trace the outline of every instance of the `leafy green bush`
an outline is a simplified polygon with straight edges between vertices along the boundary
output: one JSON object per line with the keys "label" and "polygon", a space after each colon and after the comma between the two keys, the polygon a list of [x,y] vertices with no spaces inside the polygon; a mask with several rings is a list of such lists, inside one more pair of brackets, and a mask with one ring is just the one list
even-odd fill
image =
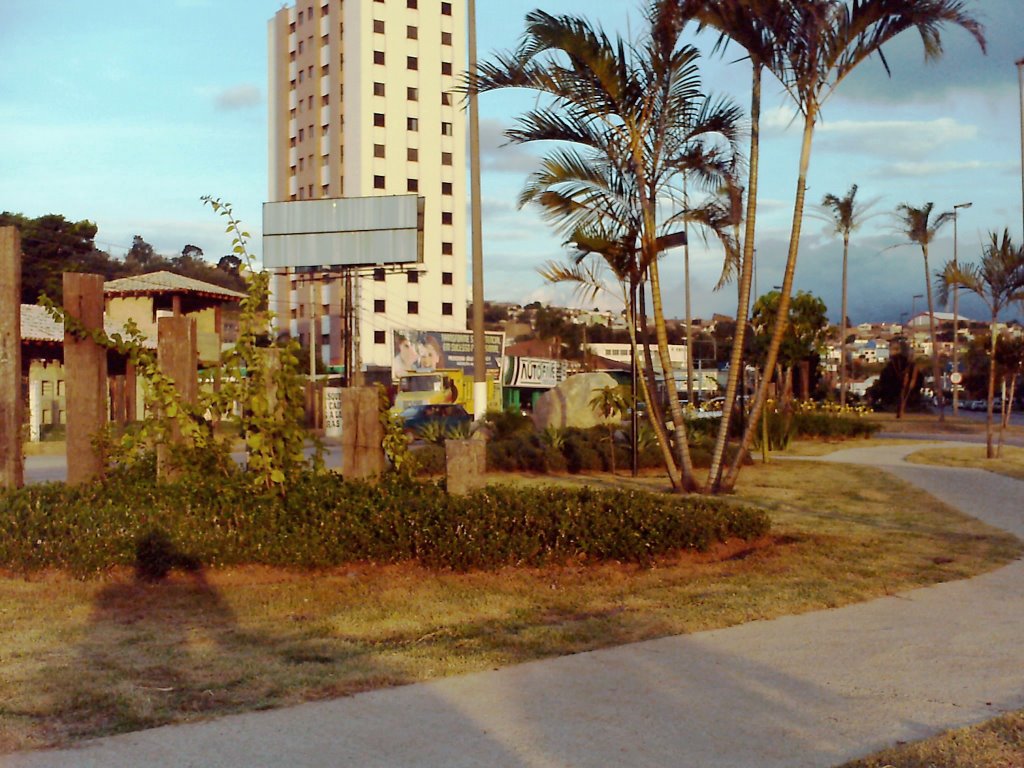
{"label": "leafy green bush", "polygon": [[487,431],[490,440],[504,440],[519,434],[532,432],[534,428],[530,417],[521,413],[518,409],[508,408],[504,410],[488,410],[484,418],[484,426]]}
{"label": "leafy green bush", "polygon": [[328,567],[356,561],[396,562],[414,560],[432,567],[457,569],[492,568],[508,564],[536,564],[575,558],[646,563],[656,556],[682,548],[701,549],[728,537],[754,538],[768,532],[769,520],[763,511],[711,499],[588,489],[487,488],[465,496],[450,496],[434,484],[392,478],[373,485],[308,473],[297,478],[284,493],[256,489],[242,474],[160,486],[148,478],[123,473],[111,481],[81,486],[39,485],[0,494],[0,567],[25,572],[56,568],[89,575],[116,566],[135,567],[145,578],[160,578],[171,568],[252,564],[292,567]]}

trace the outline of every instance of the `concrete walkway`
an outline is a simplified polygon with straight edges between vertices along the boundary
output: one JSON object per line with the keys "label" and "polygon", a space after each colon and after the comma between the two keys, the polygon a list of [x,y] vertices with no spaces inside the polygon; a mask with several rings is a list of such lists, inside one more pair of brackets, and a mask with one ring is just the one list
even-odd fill
{"label": "concrete walkway", "polygon": [[[1024,562],[1018,561],[989,574],[843,608],[664,639],[275,711],[245,714],[192,725],[172,726],[100,740],[71,751],[0,756],[3,768],[51,766],[187,766],[320,768],[324,766],[455,768],[537,768],[633,766],[829,767],[901,740],[915,740],[946,728],[979,721],[1024,704]],[[1024,483],[974,470],[949,470],[900,463],[903,455],[922,446],[844,450],[825,459],[881,465],[967,512],[1024,537]]]}

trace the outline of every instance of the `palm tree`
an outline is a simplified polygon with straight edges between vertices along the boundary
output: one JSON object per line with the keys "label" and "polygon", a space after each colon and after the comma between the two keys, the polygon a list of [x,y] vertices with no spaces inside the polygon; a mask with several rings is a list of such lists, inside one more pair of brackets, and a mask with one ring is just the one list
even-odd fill
{"label": "palm tree", "polygon": [[[822,107],[844,79],[863,61],[877,53],[886,67],[881,51],[883,45],[902,32],[914,28],[921,34],[926,61],[942,53],[940,30],[947,23],[959,25],[972,34],[984,51],[985,41],[981,25],[965,11],[961,0],[793,0],[782,5],[784,21],[773,23],[773,28],[782,28],[778,38],[784,63],[781,80],[803,117],[802,142],[789,245],[775,329],[767,354],[766,371],[774,367],[785,330],[797,262],[808,171],[815,127]],[[765,375],[753,399],[751,414],[738,450],[720,487],[731,491],[755,435],[762,405],[767,397],[768,379]],[[749,0],[756,6],[759,0]]]}
{"label": "palm tree", "polygon": [[[726,102],[713,102],[702,94],[695,47],[679,43],[684,21],[672,2],[650,2],[645,15],[648,25],[642,39],[635,43],[610,38],[583,18],[534,11],[527,15],[525,35],[517,51],[499,55],[470,74],[468,89],[482,92],[503,88],[526,88],[551,99],[522,116],[507,136],[515,143],[554,140],[560,144],[531,176],[520,197],[520,204],[537,203],[554,226],[571,240],[604,239],[629,266],[616,272],[649,283],[658,355],[665,373],[671,372],[659,270],[659,255],[668,245],[681,244],[681,236],[670,228],[677,218],[662,218],[658,203],[669,196],[684,167],[697,179],[704,175],[720,184],[718,167],[726,166],[735,151],[715,149],[734,142],[739,110]],[[682,491],[696,488],[681,407],[674,391],[669,399],[676,451],[674,458],[663,425],[652,416],[673,485]],[[700,150],[701,163],[688,163],[687,156]],[[590,249],[605,257],[605,247]]]}
{"label": "palm tree", "polygon": [[[760,137],[761,86],[764,68],[783,76],[785,63],[782,57],[784,28],[780,23],[784,16],[780,0],[676,0],[684,14],[696,19],[702,28],[707,27],[717,30],[720,34],[714,50],[724,50],[730,40],[745,49],[752,68],[749,151],[742,249],[739,264],[736,322],[723,407],[723,414],[713,449],[706,490],[713,491],[718,488],[732,414],[743,374],[743,350],[749,312],[753,273]],[[744,190],[737,188],[733,195],[737,220]]]}
{"label": "palm tree", "polygon": [[[619,386],[615,385],[610,385],[597,390],[588,402],[591,409],[603,419],[608,420],[618,417],[619,421],[628,412],[629,405]],[[612,474],[616,475],[614,434],[616,425],[616,421],[606,421],[609,433],[609,442],[610,464]]]}
{"label": "palm tree", "polygon": [[932,350],[931,359],[933,386],[939,409],[939,420],[944,421],[944,396],[941,383],[939,354],[934,313],[934,305],[931,284],[931,277],[928,264],[929,246],[940,228],[953,219],[954,211],[947,211],[939,214],[934,220],[929,221],[935,203],[928,202],[918,209],[905,203],[899,205],[896,210],[900,223],[900,230],[910,242],[919,244],[923,255],[926,284],[926,291],[929,319],[929,331]]}
{"label": "palm tree", "polygon": [[992,434],[996,373],[997,329],[998,314],[1013,302],[1024,300],[1024,247],[1014,247],[1007,230],[1003,231],[1001,240],[997,232],[991,232],[989,241],[984,249],[980,264],[957,264],[951,260],[945,266],[939,277],[940,301],[946,302],[949,289],[955,286],[972,292],[985,302],[990,311],[990,338],[986,433],[987,458],[995,458]]}
{"label": "palm tree", "polygon": [[840,405],[845,407],[847,390],[846,351],[847,322],[848,310],[847,300],[849,243],[852,232],[862,224],[866,217],[866,213],[874,201],[864,204],[854,201],[859,187],[854,183],[843,198],[830,193],[825,195],[822,200],[821,207],[825,212],[822,217],[833,225],[835,233],[841,234],[843,241],[840,337]]}

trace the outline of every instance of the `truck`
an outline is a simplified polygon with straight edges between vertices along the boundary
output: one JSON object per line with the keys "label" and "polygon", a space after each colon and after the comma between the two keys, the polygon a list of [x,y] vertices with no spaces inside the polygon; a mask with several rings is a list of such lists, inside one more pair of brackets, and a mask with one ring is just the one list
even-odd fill
{"label": "truck", "polygon": [[[465,373],[461,369],[453,368],[422,372],[410,372],[398,377],[396,391],[392,411],[399,413],[407,408],[417,405],[451,403],[460,404],[471,413],[473,409],[473,376]],[[488,408],[501,409],[501,396],[500,389],[490,374],[487,381],[488,389]]]}

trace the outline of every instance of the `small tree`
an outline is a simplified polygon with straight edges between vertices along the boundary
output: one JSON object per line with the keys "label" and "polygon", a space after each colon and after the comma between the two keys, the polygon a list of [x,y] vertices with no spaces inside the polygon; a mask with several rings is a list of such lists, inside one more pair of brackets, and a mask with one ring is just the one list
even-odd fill
{"label": "small tree", "polygon": [[[597,390],[588,403],[592,410],[605,420],[609,420],[617,416],[620,421],[629,410],[629,402],[621,386],[609,385]],[[616,425],[615,421],[607,421],[607,426],[609,433],[609,442],[610,462],[612,474],[616,474],[614,433]]]}
{"label": "small tree", "polygon": [[990,341],[987,401],[986,438],[987,458],[995,458],[995,452],[992,439],[993,411],[997,362],[996,358],[998,337],[997,322],[999,313],[1013,302],[1024,300],[1024,247],[1014,246],[1007,230],[1003,231],[1001,239],[996,231],[991,233],[989,243],[985,246],[980,264],[956,264],[952,260],[946,264],[940,276],[939,288],[940,300],[945,301],[951,287],[957,286],[976,294],[990,309]]}

